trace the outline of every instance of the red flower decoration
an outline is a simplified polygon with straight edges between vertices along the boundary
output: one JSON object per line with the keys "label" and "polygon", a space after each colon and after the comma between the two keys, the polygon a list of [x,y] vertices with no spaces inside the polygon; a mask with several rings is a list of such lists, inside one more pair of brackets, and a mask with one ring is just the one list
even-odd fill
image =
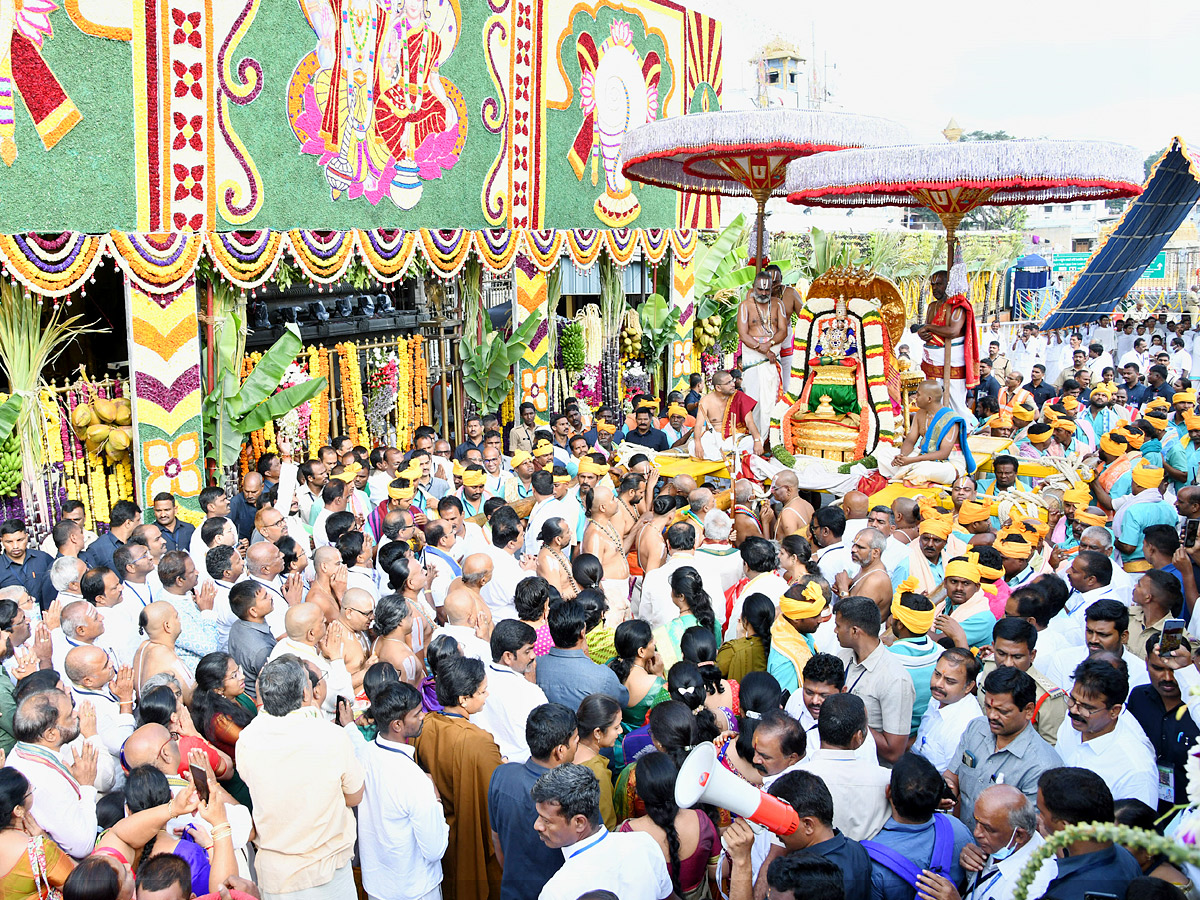
{"label": "red flower decoration", "polygon": [[194,232],[201,230],[203,223],[203,213],[198,213],[188,218],[184,213],[176,212],[173,217],[174,223],[176,230],[181,231],[189,230]]}
{"label": "red flower decoration", "polygon": [[174,150],[180,150],[189,145],[195,150],[199,151],[203,148],[202,121],[202,115],[194,115],[189,121],[187,117],[179,112],[174,112],[173,117],[176,134],[172,145]]}
{"label": "red flower decoration", "polygon": [[176,59],[173,63],[173,70],[177,80],[174,89],[174,97],[182,97],[190,93],[198,99],[202,98],[203,72],[203,63],[197,62],[189,67]]}
{"label": "red flower decoration", "polygon": [[190,171],[184,164],[175,163],[173,169],[175,186],[174,199],[178,201],[190,196],[197,200],[203,200],[204,192],[204,185],[203,181],[204,169],[204,164],[191,167]]}
{"label": "red flower decoration", "polygon": [[172,9],[173,20],[176,27],[173,33],[173,44],[181,44],[186,42],[199,49],[202,44],[201,13],[197,11],[186,15],[180,9]]}

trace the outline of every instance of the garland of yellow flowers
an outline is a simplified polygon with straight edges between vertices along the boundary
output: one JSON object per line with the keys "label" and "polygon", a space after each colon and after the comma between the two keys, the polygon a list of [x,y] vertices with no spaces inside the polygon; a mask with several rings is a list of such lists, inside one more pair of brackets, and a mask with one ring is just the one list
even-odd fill
{"label": "garland of yellow flowers", "polygon": [[415,418],[415,425],[429,425],[432,421],[430,405],[430,396],[428,372],[428,365],[424,350],[424,339],[418,335],[409,340],[412,356],[413,383],[416,391],[414,402]]}
{"label": "garland of yellow flowers", "polygon": [[310,414],[308,436],[309,459],[317,459],[320,447],[326,442],[328,436],[329,368],[329,351],[323,347],[312,346],[307,349],[310,377],[315,379],[325,377],[327,387],[310,401]]}
{"label": "garland of yellow flowers", "polygon": [[411,351],[405,338],[399,337],[396,342],[397,350],[396,432],[396,447],[408,447],[415,426],[414,391]]}
{"label": "garland of yellow flowers", "polygon": [[348,341],[335,346],[339,357],[339,366],[345,433],[354,445],[359,445],[361,436],[367,433],[366,419],[363,404],[362,375],[357,345]]}

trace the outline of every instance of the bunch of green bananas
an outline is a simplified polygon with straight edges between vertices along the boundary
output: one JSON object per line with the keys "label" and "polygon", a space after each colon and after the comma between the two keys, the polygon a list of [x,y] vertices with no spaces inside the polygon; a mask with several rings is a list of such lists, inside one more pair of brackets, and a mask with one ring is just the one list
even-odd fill
{"label": "bunch of green bananas", "polygon": [[584,368],[585,363],[583,329],[582,323],[574,321],[564,327],[559,338],[559,345],[563,366],[566,370],[575,372],[580,371]]}
{"label": "bunch of green bananas", "polygon": [[694,329],[696,343],[702,352],[706,352],[716,345],[720,334],[722,320],[720,314],[715,314],[707,318],[697,320]]}
{"label": "bunch of green bananas", "polygon": [[19,490],[22,474],[21,449],[19,437],[15,428],[6,439],[0,443],[0,496],[14,496]]}

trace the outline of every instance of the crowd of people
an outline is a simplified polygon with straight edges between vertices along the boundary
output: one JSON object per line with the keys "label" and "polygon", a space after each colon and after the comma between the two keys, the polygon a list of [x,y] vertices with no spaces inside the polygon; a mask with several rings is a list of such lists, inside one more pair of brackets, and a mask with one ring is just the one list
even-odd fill
{"label": "crowd of people", "polygon": [[[1016,442],[985,477],[961,476],[941,499],[901,497],[886,506],[855,490],[835,502],[802,492],[791,470],[764,486],[662,476],[654,454],[688,444],[705,419],[698,378],[687,395],[637,399],[633,416],[570,402],[542,427],[528,404],[507,433],[493,417],[469,418],[457,447],[422,427],[409,447],[359,447],[343,436],[301,461],[284,445],[259,457],[232,494],[214,486],[200,492],[201,524],[185,524],[170,493],[152,497],[152,510],[117,502],[99,535],[83,530],[84,507],[70,500],[39,549],[22,520],[0,524],[0,749],[0,869],[7,898],[186,900],[195,894],[289,900],[611,900],[818,898],[825,900],[1009,900],[1025,865],[1048,838],[1079,823],[1115,821],[1160,830],[1188,795],[1187,751],[1200,733],[1184,698],[1200,681],[1196,658],[1200,501],[1195,462],[1200,420],[1190,385],[1131,395],[1116,410],[1102,371],[1090,384],[1068,377],[1044,397],[1018,382],[986,423]],[[1040,865],[1027,897],[1195,897],[1188,873],[1145,851],[1081,836]],[[800,825],[784,836],[753,828],[742,810],[676,805],[676,777],[691,751],[711,742],[723,771],[771,794],[793,809]],[[1063,491],[1020,474],[1020,459],[1056,453],[1087,457],[1095,479]],[[1040,514],[1015,500],[1040,497]]]}

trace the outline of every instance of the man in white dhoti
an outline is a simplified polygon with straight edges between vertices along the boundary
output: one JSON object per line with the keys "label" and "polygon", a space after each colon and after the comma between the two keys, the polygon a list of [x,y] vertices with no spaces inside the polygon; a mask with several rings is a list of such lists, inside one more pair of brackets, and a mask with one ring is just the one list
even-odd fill
{"label": "man in white dhoti", "polygon": [[764,271],[756,275],[754,282],[739,307],[737,325],[741,346],[741,362],[744,389],[756,403],[753,414],[759,434],[769,433],[771,411],[782,395],[781,353],[786,342],[790,341],[788,330],[789,322],[782,299],[776,299],[773,293],[773,282],[770,274]]}
{"label": "man in white dhoti", "polygon": [[744,392],[736,390],[732,376],[728,371],[718,371],[713,378],[713,391],[702,397],[697,406],[692,452],[694,457],[715,461],[721,461],[727,452],[763,454],[763,439],[753,414],[761,404]]}

